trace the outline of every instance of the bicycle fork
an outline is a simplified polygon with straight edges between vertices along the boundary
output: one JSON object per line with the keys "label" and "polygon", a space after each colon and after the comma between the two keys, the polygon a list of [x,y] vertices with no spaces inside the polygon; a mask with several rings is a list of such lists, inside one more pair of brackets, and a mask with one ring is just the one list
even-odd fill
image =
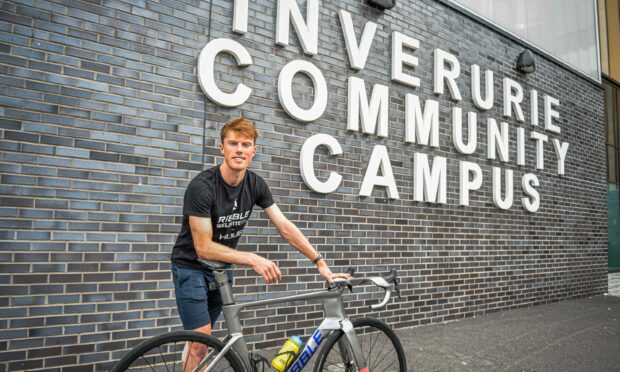
{"label": "bicycle fork", "polygon": [[332,304],[330,300],[324,303],[324,308],[327,315],[319,327],[308,340],[301,352],[287,370],[287,372],[300,372],[312,357],[324,339],[333,331],[342,330],[346,339],[341,338],[338,343],[343,357],[343,365],[350,366],[352,361],[351,356],[346,344],[347,341],[357,366],[364,366],[358,371],[363,372],[369,372],[368,367],[352,323],[344,315],[341,301],[335,299]]}
{"label": "bicycle fork", "polygon": [[[359,370],[359,372],[369,372],[369,368],[366,363],[365,356],[364,356],[352,323],[347,318],[341,322],[343,327],[342,329],[347,339],[348,343],[351,348],[357,366],[362,366]],[[341,339],[339,342],[339,346],[341,349],[346,348]],[[343,353],[344,356],[348,355],[348,353]],[[350,361],[344,361],[342,362],[350,363]]]}

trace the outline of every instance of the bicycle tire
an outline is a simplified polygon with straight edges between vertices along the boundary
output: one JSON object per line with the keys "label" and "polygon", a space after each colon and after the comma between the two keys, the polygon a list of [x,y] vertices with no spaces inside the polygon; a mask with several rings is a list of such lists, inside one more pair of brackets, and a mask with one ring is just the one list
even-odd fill
{"label": "bicycle tire", "polygon": [[[112,372],[138,371],[179,371],[177,363],[181,362],[181,353],[186,342],[199,343],[206,346],[211,350],[215,350],[217,356],[224,347],[224,343],[215,337],[202,333],[194,331],[175,331],[150,338],[144,341],[135,347],[120,360],[114,367]],[[230,368],[222,368],[221,370],[225,371],[244,372],[243,364],[237,354],[232,349],[224,355],[225,360]],[[165,345],[174,345],[171,352],[166,348],[161,347]],[[180,371],[183,371],[184,367],[182,365]]]}
{"label": "bicycle tire", "polygon": [[[370,318],[360,318],[352,320],[352,323],[360,341],[360,346],[365,355],[367,364],[371,372],[387,371],[392,372],[396,371],[401,372],[407,372],[406,357],[402,345],[395,332],[386,324],[378,319]],[[339,330],[332,333],[327,339],[319,352],[315,366],[315,372],[330,371],[352,371],[359,372],[360,368],[356,365],[349,346],[343,331]],[[398,366],[382,364],[388,354],[380,359],[383,350],[389,340],[398,362]],[[372,337],[376,332],[377,340],[384,336],[386,341],[374,341],[376,345],[382,343],[381,349],[373,360],[373,343]],[[343,355],[339,349],[338,342],[343,336],[348,349],[344,352],[351,355]],[[345,360],[349,362],[338,363],[333,361],[334,359],[338,361]],[[369,330],[374,329],[373,333],[366,332],[367,328]],[[363,336],[367,333],[368,337]]]}

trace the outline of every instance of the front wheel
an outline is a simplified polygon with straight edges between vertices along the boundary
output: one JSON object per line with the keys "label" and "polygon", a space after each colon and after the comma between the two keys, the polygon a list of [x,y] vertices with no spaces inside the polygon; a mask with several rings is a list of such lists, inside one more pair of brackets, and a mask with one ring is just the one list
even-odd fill
{"label": "front wheel", "polygon": [[[218,339],[203,333],[192,331],[176,331],[153,337],[139,344],[123,357],[114,367],[113,372],[137,371],[141,372],[186,371],[191,371],[204,360],[200,370],[204,370],[205,365],[210,366],[214,359],[220,354],[224,344]],[[217,371],[235,372],[244,370],[240,359],[231,349],[215,366]]]}
{"label": "front wheel", "polygon": [[[386,324],[378,319],[370,318],[360,318],[352,321],[358,340],[370,372],[392,372],[396,371],[403,372],[407,371],[405,354],[399,339],[393,330]],[[335,331],[327,339],[317,358],[315,371],[334,371],[359,372],[364,366],[357,366],[350,346],[343,331]]]}

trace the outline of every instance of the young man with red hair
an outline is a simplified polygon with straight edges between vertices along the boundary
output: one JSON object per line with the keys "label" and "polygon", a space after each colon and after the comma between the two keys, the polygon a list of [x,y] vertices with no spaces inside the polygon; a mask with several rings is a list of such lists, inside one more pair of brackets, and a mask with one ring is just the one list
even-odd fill
{"label": "young man with red hair", "polygon": [[[177,305],[184,328],[210,334],[213,326],[220,314],[222,303],[218,289],[209,290],[209,284],[214,282],[213,274],[197,261],[200,258],[250,266],[258,274],[262,276],[267,284],[280,282],[282,274],[275,263],[254,253],[238,251],[235,248],[254,206],[259,205],[274,224],[282,237],[314,263],[322,277],[329,282],[338,277],[346,277],[346,274],[333,274],[326,263],[296,226],[285,217],[273,200],[269,187],[261,177],[248,169],[256,152],[257,131],[252,122],[241,118],[236,118],[225,125],[221,132],[220,151],[224,158],[222,164],[201,172],[190,182],[184,197],[182,226],[174,247],[171,258]],[[201,351],[192,349],[190,360],[199,357],[195,355]]]}

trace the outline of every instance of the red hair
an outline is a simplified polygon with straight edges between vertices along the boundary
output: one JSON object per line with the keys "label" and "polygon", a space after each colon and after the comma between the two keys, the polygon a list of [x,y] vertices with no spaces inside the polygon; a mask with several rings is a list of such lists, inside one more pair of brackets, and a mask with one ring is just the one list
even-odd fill
{"label": "red hair", "polygon": [[235,132],[243,134],[248,137],[252,139],[255,145],[258,138],[258,132],[254,125],[252,121],[239,117],[227,122],[222,129],[220,134],[222,143],[224,143],[224,139],[225,139],[229,132]]}

